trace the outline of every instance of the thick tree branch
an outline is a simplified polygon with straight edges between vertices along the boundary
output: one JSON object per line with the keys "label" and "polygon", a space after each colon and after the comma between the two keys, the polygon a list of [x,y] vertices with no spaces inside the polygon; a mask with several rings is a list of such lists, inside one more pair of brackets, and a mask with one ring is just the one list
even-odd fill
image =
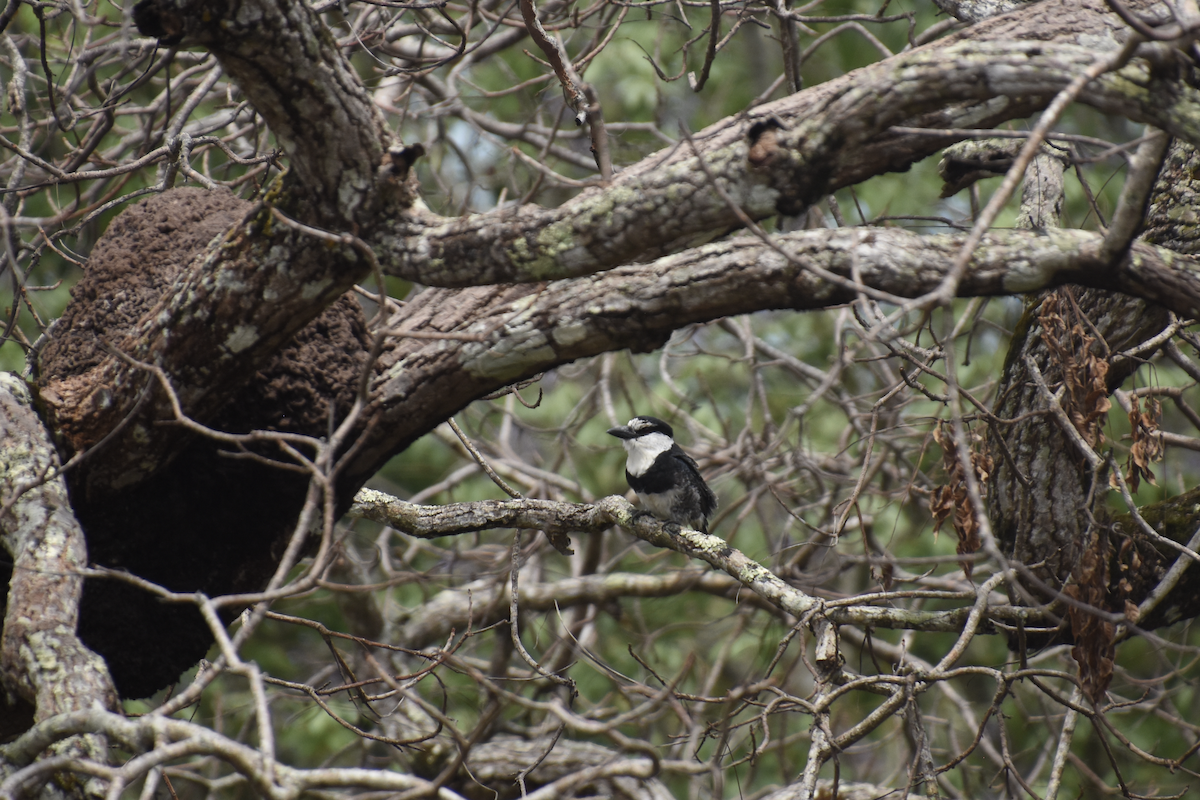
{"label": "thick tree branch", "polygon": [[307,3],[290,0],[232,0],[220,12],[203,0],[149,0],[140,4],[135,18],[144,33],[160,36],[170,34],[183,45],[202,45],[210,51],[263,118],[290,160],[285,192],[300,191],[306,220],[325,226],[362,223],[381,210],[377,174],[390,141],[384,121],[353,68],[343,56],[329,31]]}
{"label": "thick tree branch", "polygon": [[[659,154],[623,171],[611,186],[584,194],[556,210],[505,209],[454,221],[406,208],[413,198],[385,152],[380,118],[318,20],[303,5],[281,0],[242,0],[228,14],[210,15],[197,3],[155,0],[163,29],[207,46],[251,96],[289,152],[292,168],[270,202],[301,222],[349,227],[377,251],[379,263],[389,272],[428,284],[457,286],[578,276],[658,255],[727,229],[738,220],[734,209],[710,187],[690,148]],[[888,128],[972,103],[953,124],[969,124],[970,116],[996,121],[1035,108],[1095,60],[1094,47],[1054,43],[968,40],[909,52],[713,127],[694,138],[707,166],[728,197],[753,218],[795,211],[833,189],[884,169],[899,169],[946,143],[944,138],[888,135]],[[109,342],[132,360],[113,357],[90,373],[46,387],[44,399],[67,443],[78,452],[97,443],[131,414],[145,380],[134,362],[154,363],[169,375],[187,416],[203,421],[288,338],[367,272],[366,260],[352,247],[314,247],[312,237],[273,222],[261,208],[174,282],[156,308],[122,341]],[[1080,98],[1100,110],[1149,122],[1178,135],[1200,142],[1200,129],[1186,111],[1200,96],[1170,69],[1139,62],[1089,85]],[[177,432],[154,427],[150,421],[170,417],[158,391],[122,436],[144,444],[135,459],[123,441],[113,443],[110,457],[88,477],[92,489],[139,483],[176,448]],[[1071,41],[1080,34],[1064,23],[1056,30]]]}
{"label": "thick tree branch", "polygon": [[498,528],[512,528],[564,532],[597,533],[612,526],[614,520],[601,506],[532,499],[460,503],[435,506],[412,504],[375,490],[361,489],[348,513],[352,517],[367,519],[385,524],[418,538],[433,538]]}
{"label": "thick tree branch", "polygon": [[[83,580],[76,570],[87,566],[85,536],[73,515],[52,439],[34,412],[29,392],[17,377],[0,372],[0,537],[13,562],[3,633],[0,679],[9,701],[0,703],[7,724],[17,699],[33,705],[35,720],[41,721],[62,713],[92,709],[111,710],[117,708],[117,697],[104,661],[81,644],[76,631]],[[104,742],[94,737],[84,737],[62,751],[63,755],[88,757],[103,762],[106,758]]]}
{"label": "thick tree branch", "polygon": [[[1042,105],[1095,62],[1095,50],[1071,44],[1014,41],[966,41],[945,47],[902,54],[716,125],[694,137],[708,170],[733,201],[753,219],[798,211],[820,197],[877,173],[901,169],[947,145],[945,136],[890,136],[889,129],[940,109],[937,127],[956,117],[955,127],[972,125],[981,104],[1003,99],[1010,111],[989,114],[989,125],[1038,110],[1019,101],[1040,97]],[[669,252],[739,224],[737,214],[711,188],[690,147],[655,154],[616,175],[611,186],[587,191],[557,209],[507,208],[454,220],[413,212],[383,225],[375,238],[385,272],[433,286],[461,286],[575,277]],[[1200,142],[1200,124],[1188,111],[1200,93],[1141,60],[1095,81],[1082,90],[1079,100],[1104,112],[1153,123],[1191,141]]]}
{"label": "thick tree branch", "polygon": [[[983,632],[998,632],[985,618],[1009,623],[1038,624],[1042,619],[1038,610],[1006,606],[988,609],[986,591],[978,597],[968,593],[963,597],[973,599],[976,604],[948,611],[928,612],[863,604],[829,604],[784,582],[772,572],[716,536],[668,524],[634,508],[626,499],[614,495],[591,504],[531,500],[485,501],[426,506],[408,503],[372,490],[362,490],[357,497],[349,515],[384,523],[414,537],[433,538],[507,527],[550,530],[573,530],[594,535],[614,524],[647,543],[707,562],[759,596],[764,602],[795,620],[816,613],[838,624],[858,624],[936,631],[962,631],[964,625],[983,626]],[[476,602],[486,608],[505,598],[506,583],[488,582],[486,586],[469,586],[445,592],[422,610],[422,619],[407,633],[422,641],[436,641],[455,629],[455,620],[465,623],[473,618],[471,609]],[[697,579],[690,577],[638,586],[637,581],[621,582],[626,594],[652,596],[680,590]],[[606,586],[603,581],[578,584],[579,598],[595,601]],[[521,600],[547,604],[557,598],[543,598],[536,589],[524,588]],[[724,582],[705,581],[709,591],[724,587]],[[481,598],[473,594],[481,588],[487,589]],[[476,618],[474,624],[488,624]]]}
{"label": "thick tree branch", "polygon": [[[852,275],[865,287],[899,297],[915,297],[936,287],[952,267],[962,235],[922,236],[902,230],[878,228],[805,231],[784,235],[776,240],[792,261],[755,239],[744,237],[707,245],[642,266],[625,267],[587,278],[546,284],[460,291],[430,290],[411,300],[396,333],[431,330],[484,337],[451,349],[438,342],[403,340],[382,358],[375,405],[378,435],[358,452],[348,473],[368,477],[389,457],[472,400],[505,385],[576,359],[618,349],[653,350],[684,325],[765,309],[813,310],[846,303],[858,298]],[[1103,236],[1079,230],[1012,231],[988,234],[969,265],[959,290],[961,296],[1012,295],[1071,282],[1125,292],[1162,304],[1188,318],[1200,314],[1200,264],[1169,250],[1138,244],[1115,270],[1106,271],[1099,257]]]}

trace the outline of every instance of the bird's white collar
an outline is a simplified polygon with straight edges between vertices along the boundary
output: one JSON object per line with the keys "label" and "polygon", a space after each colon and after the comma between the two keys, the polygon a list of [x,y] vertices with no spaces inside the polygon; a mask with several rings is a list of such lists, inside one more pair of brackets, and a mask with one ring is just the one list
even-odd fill
{"label": "bird's white collar", "polygon": [[655,432],[650,434],[622,441],[628,454],[626,468],[629,473],[636,477],[640,477],[651,467],[658,456],[670,450],[674,443],[672,438],[662,433]]}

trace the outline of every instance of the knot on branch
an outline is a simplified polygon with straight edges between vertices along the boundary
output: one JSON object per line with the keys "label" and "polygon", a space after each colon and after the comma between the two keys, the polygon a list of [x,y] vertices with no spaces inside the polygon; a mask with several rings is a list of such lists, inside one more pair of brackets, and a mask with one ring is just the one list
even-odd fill
{"label": "knot on branch", "polygon": [[770,164],[778,150],[778,136],[777,132],[783,129],[782,124],[773,117],[753,124],[748,133],[748,142],[749,146],[748,161],[753,167],[763,167]]}
{"label": "knot on branch", "polygon": [[144,35],[156,38],[164,45],[176,45],[182,41],[184,34],[183,18],[160,0],[141,0],[133,8],[133,19],[139,32]]}
{"label": "knot on branch", "polygon": [[417,143],[410,146],[396,144],[389,147],[382,161],[380,168],[380,178],[393,180],[401,183],[405,181],[413,164],[427,152],[421,143]]}

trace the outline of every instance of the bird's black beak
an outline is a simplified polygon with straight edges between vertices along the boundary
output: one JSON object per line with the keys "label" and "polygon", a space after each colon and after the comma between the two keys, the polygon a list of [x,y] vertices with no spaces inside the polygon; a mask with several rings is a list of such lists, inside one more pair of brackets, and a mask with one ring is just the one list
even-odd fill
{"label": "bird's black beak", "polygon": [[636,438],[636,434],[626,426],[613,427],[607,431],[608,434],[623,440],[626,440]]}

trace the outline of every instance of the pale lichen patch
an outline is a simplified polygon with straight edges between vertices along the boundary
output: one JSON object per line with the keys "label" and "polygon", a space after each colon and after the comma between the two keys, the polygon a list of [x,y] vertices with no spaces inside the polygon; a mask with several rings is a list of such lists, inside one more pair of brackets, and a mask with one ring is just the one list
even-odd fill
{"label": "pale lichen patch", "polygon": [[333,282],[332,278],[327,277],[305,284],[301,291],[301,298],[304,300],[311,300],[322,294]]}
{"label": "pale lichen patch", "polygon": [[533,331],[521,336],[520,332],[510,331],[510,335],[492,344],[468,343],[462,348],[461,361],[464,369],[472,375],[505,381],[514,380],[529,372],[534,367],[551,362],[555,357],[554,349],[550,346],[548,338],[541,331]]}
{"label": "pale lichen patch", "polygon": [[212,286],[226,292],[235,293],[244,292],[249,288],[247,282],[243,279],[243,275],[239,270],[233,269],[220,269],[213,277]]}
{"label": "pale lichen patch", "polygon": [[67,538],[64,536],[62,528],[55,526],[48,530],[41,542],[40,547],[45,558],[50,559],[58,559],[68,546]]}
{"label": "pale lichen patch", "polygon": [[591,316],[616,316],[627,315],[633,310],[634,306],[630,298],[619,294],[611,294],[603,298],[601,302],[592,304],[587,307],[587,313]]}
{"label": "pale lichen patch", "polygon": [[1073,256],[1078,252],[1081,242],[1078,232],[1065,229],[1047,229],[1044,239],[1035,244],[1040,253],[1034,253],[1029,257],[1010,258],[1006,262],[1006,269],[1002,279],[1002,285],[1005,292],[1022,293],[1039,290],[1046,287],[1053,274],[1071,268]]}
{"label": "pale lichen patch", "polygon": [[570,347],[584,340],[588,335],[588,329],[586,325],[577,322],[572,324],[557,327],[552,330],[552,335],[555,342],[562,347]]}
{"label": "pale lichen patch", "polygon": [[224,345],[232,353],[238,353],[250,347],[257,341],[259,336],[257,328],[253,326],[241,325],[237,325],[226,339]]}
{"label": "pale lichen patch", "polygon": [[522,314],[529,311],[534,305],[538,299],[536,295],[528,295],[512,300],[509,305],[513,312],[518,312]]}
{"label": "pale lichen patch", "polygon": [[[616,187],[599,195],[568,218],[551,223],[541,230],[536,237],[536,255],[523,240],[514,241],[513,255],[519,257],[523,255],[526,269],[530,278],[537,280],[571,276],[587,269],[593,258],[587,247],[580,244],[579,237],[583,231],[603,231],[617,227],[617,209],[631,208],[639,196],[631,187]],[[513,262],[520,263],[517,257]]]}
{"label": "pale lichen patch", "polygon": [[[555,260],[552,256],[544,254],[536,254],[524,237],[518,237],[513,241],[512,246],[507,254],[512,264],[524,272],[526,276],[536,280],[540,276],[551,274],[555,264]],[[538,237],[539,245],[545,246],[542,240],[549,229],[556,226],[552,225]]]}

